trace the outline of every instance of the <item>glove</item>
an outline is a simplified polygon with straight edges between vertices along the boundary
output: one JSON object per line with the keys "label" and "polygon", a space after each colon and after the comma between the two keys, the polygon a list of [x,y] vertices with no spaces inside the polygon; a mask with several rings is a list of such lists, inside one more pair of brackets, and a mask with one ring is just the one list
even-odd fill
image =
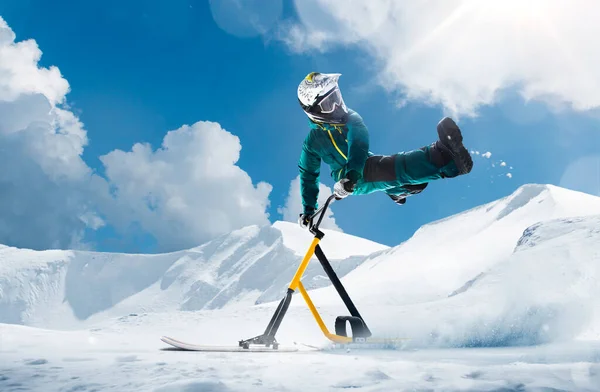
{"label": "glove", "polygon": [[347,178],[345,178],[335,183],[334,188],[334,195],[337,200],[343,199],[353,193],[355,186],[355,182]]}
{"label": "glove", "polygon": [[310,219],[312,215],[312,213],[301,213],[299,216],[298,223],[302,229],[308,229],[310,225]]}

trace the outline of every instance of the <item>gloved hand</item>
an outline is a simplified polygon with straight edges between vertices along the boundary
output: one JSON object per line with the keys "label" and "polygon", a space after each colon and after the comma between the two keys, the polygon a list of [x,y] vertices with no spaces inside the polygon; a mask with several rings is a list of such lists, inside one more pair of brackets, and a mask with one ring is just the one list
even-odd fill
{"label": "gloved hand", "polygon": [[310,219],[312,215],[312,213],[301,213],[299,216],[298,223],[302,229],[308,229],[310,224]]}
{"label": "gloved hand", "polygon": [[356,183],[348,178],[344,178],[334,184],[334,195],[337,200],[343,199],[353,193]]}

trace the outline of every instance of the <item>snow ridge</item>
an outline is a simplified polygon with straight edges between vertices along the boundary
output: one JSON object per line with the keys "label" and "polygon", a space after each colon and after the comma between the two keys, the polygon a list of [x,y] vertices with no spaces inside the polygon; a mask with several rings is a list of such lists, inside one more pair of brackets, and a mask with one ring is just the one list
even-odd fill
{"label": "snow ridge", "polygon": [[[242,307],[280,299],[301,259],[300,246],[308,247],[312,239],[309,233],[298,235],[293,224],[279,222],[275,225],[262,227],[252,226],[241,229],[189,250],[157,255],[120,254],[76,251],[34,251],[5,247],[0,249],[0,322],[59,328],[67,328],[87,319],[91,321],[133,313],[180,310],[193,311],[204,309],[217,309],[229,306]],[[357,251],[355,238],[341,233],[327,233],[328,240],[335,252],[331,260],[342,276],[363,262],[370,253],[388,247],[365,240],[357,242],[363,247]],[[306,288],[318,288],[330,283],[323,278],[319,263],[312,263],[305,275]],[[350,256],[362,252],[366,256]],[[293,241],[285,237],[297,236]],[[298,249],[287,247],[291,243]]]}

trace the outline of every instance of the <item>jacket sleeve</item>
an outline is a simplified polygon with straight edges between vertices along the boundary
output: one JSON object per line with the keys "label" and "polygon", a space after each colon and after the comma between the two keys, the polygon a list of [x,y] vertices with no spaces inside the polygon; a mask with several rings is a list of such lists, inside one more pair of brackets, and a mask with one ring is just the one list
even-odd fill
{"label": "jacket sleeve", "polygon": [[317,153],[311,148],[310,141],[310,133],[304,141],[299,163],[300,187],[301,195],[304,213],[312,214],[316,210],[319,191],[319,182],[321,159]]}
{"label": "jacket sleeve", "polygon": [[348,130],[347,138],[348,142],[348,161],[346,169],[346,177],[356,181],[362,177],[363,173],[363,169],[369,153],[369,136],[368,129],[359,113],[353,112],[349,117],[347,124]]}

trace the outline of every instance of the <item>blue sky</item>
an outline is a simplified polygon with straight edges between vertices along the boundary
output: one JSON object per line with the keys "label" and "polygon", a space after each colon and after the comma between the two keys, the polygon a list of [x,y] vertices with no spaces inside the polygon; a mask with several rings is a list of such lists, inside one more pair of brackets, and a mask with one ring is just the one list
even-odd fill
{"label": "blue sky", "polygon": [[[234,0],[209,1],[123,1],[85,2],[30,0],[5,0],[0,3],[0,15],[15,33],[17,42],[33,38],[43,53],[38,67],[57,66],[70,86],[64,107],[76,115],[83,124],[88,140],[80,155],[85,165],[102,178],[107,177],[107,164],[100,158],[116,150],[128,153],[136,143],[148,143],[154,150],[160,148],[167,132],[201,121],[212,121],[239,138],[241,153],[236,165],[249,176],[254,185],[262,181],[270,185],[268,219],[272,222],[283,217],[277,210],[286,204],[291,182],[297,175],[297,160],[308,122],[298,105],[295,93],[298,82],[310,71],[343,73],[340,83],[347,105],[361,113],[370,130],[372,152],[388,154],[421,147],[436,140],[435,125],[445,113],[458,117],[469,150],[492,153],[490,158],[474,155],[475,167],[469,176],[432,183],[425,192],[399,207],[382,194],[349,198],[333,206],[336,224],[347,232],[392,246],[406,239],[423,224],[505,196],[524,183],[550,183],[600,195],[600,135],[595,96],[573,103],[577,92],[561,86],[544,87],[542,82],[563,74],[561,69],[540,70],[538,82],[530,71],[516,76],[518,83],[502,85],[485,63],[477,65],[482,74],[457,75],[456,83],[448,83],[449,76],[434,68],[429,72],[441,81],[411,80],[410,71],[435,66],[434,61],[449,62],[454,53],[431,51],[430,56],[397,66],[391,59],[397,50],[394,43],[374,42],[366,46],[353,37],[365,32],[333,28],[335,15],[319,20],[326,12],[315,13],[316,27],[306,22],[305,5],[320,0],[311,0],[297,7],[290,1],[248,2],[240,10]],[[152,252],[193,245],[220,233],[204,226],[219,226],[218,217],[207,218],[208,201],[189,215],[169,220],[182,231],[191,224],[199,233],[179,242],[161,237],[160,221],[137,221],[133,213],[128,223],[116,223],[126,212],[97,213],[105,223],[97,228],[77,226],[79,243],[103,251]],[[37,222],[33,218],[13,227],[7,217],[4,223],[13,233],[0,239],[3,244],[40,248],[70,245],[60,238],[37,242],[27,231]],[[199,183],[193,190],[185,191],[186,202],[212,189]],[[473,97],[485,96],[485,71],[489,73],[494,96],[479,100]],[[130,173],[109,182],[107,188],[126,187]],[[254,221],[264,223],[263,216],[221,226],[221,231]],[[116,203],[127,211],[136,209],[133,198]],[[474,57],[472,62],[457,53],[466,70],[482,59]],[[324,166],[322,180],[328,187],[333,184]],[[114,177],[125,170],[113,161]],[[474,95],[469,82],[481,78]],[[326,38],[311,38],[322,27]],[[110,156],[125,163],[126,154]],[[525,102],[522,91],[533,97],[533,101]],[[226,189],[212,179],[209,186]],[[408,98],[406,105],[398,105],[399,99]],[[586,106],[584,110],[574,110],[571,106]],[[231,181],[245,181],[242,177],[231,177]],[[60,219],[47,224],[60,226]]]}

